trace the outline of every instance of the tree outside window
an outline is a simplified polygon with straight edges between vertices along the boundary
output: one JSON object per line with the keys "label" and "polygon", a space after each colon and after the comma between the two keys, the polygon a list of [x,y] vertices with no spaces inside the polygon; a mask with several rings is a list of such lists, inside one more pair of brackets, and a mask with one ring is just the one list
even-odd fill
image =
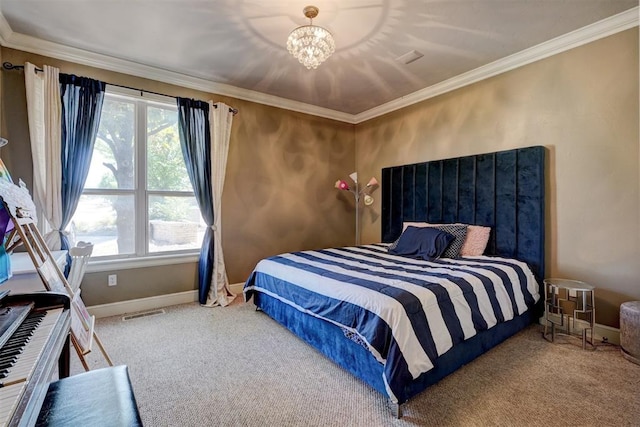
{"label": "tree outside window", "polygon": [[72,238],[94,242],[94,256],[123,257],[141,256],[158,253],[193,251],[200,248],[205,230],[187,173],[180,146],[177,122],[177,109],[174,104],[163,104],[142,99],[111,94],[108,89],[104,105],[88,178],[71,226]]}

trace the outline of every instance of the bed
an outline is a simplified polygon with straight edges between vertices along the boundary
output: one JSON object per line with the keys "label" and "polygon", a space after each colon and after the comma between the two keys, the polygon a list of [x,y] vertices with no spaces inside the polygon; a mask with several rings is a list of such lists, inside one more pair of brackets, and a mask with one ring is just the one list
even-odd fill
{"label": "bed", "polygon": [[[252,298],[256,306],[335,362],[389,398],[396,416],[401,416],[401,405],[415,395],[537,320],[541,311],[540,284],[544,275],[544,230],[545,148],[531,147],[386,168],[382,170],[382,242],[368,245],[281,254],[260,261],[245,284],[245,300]],[[398,243],[409,222],[414,223],[478,225],[491,228],[483,255],[417,259],[395,254],[388,247]]]}

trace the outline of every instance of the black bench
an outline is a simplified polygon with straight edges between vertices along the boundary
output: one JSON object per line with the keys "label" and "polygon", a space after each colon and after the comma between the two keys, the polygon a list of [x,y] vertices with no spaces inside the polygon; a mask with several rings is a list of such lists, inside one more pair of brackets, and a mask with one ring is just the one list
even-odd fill
{"label": "black bench", "polygon": [[142,426],[135,398],[128,373],[127,365],[117,366],[90,371],[52,382],[49,387],[37,421],[36,426],[60,426],[71,427],[75,426],[126,427]]}

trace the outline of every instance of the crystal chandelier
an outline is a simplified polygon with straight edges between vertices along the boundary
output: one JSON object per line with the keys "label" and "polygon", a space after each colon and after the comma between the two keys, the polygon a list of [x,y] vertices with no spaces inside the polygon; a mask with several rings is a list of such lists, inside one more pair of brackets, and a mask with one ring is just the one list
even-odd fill
{"label": "crystal chandelier", "polygon": [[314,6],[308,6],[303,9],[304,15],[310,19],[310,24],[298,27],[291,32],[287,41],[287,49],[298,61],[309,69],[315,69],[331,55],[335,50],[335,42],[330,32],[323,28],[318,26],[312,25],[312,20],[319,14],[319,9]]}

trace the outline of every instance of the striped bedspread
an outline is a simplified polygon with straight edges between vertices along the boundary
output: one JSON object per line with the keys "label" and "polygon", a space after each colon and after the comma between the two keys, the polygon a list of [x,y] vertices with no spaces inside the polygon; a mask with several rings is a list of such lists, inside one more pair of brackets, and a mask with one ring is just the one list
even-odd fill
{"label": "striped bedspread", "polygon": [[434,360],[457,344],[501,322],[507,321],[531,308],[539,300],[538,284],[526,264],[517,260],[493,257],[469,257],[457,259],[440,259],[432,262],[391,255],[383,244],[288,253],[261,260],[244,286],[245,301],[255,292],[265,293],[301,311],[333,323],[358,335],[378,361],[384,365],[384,378],[386,389],[392,401],[397,402],[396,395],[404,384],[432,368]]}

